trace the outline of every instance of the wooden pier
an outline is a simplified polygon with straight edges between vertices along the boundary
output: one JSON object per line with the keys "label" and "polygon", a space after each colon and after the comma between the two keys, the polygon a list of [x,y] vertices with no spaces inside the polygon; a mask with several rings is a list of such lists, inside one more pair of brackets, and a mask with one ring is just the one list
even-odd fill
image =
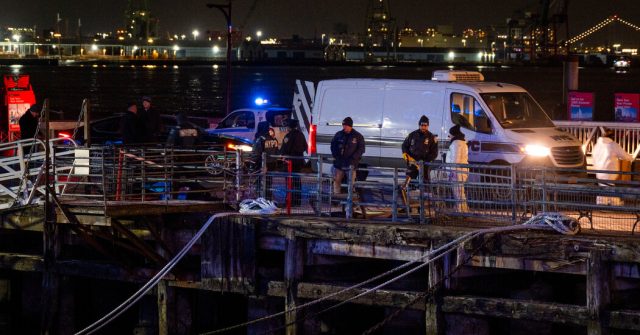
{"label": "wooden pier", "polygon": [[[428,252],[482,226],[472,222],[443,225],[391,224],[387,221],[328,218],[273,216],[232,216],[215,222],[179,266],[152,291],[154,298],[135,306],[114,326],[163,334],[205,333],[273,314],[287,313],[228,332],[236,334],[260,334],[270,330],[275,333],[298,334],[361,333],[374,327],[381,334],[492,334],[526,330],[534,324],[539,334],[560,332],[602,334],[617,331],[640,331],[639,281],[640,277],[640,241],[629,235],[588,231],[572,237],[549,232],[523,230],[479,236],[428,266],[365,295],[367,290],[403,271],[337,295],[310,307],[298,310],[297,306],[334,294],[407,262],[423,263]],[[103,213],[92,212],[82,203],[67,207],[80,220],[71,223],[59,212],[56,260],[52,267],[57,284],[49,287],[58,298],[50,313],[54,321],[50,329],[56,333],[73,333],[115,306],[112,296],[124,299],[127,292],[151,278],[200,227],[210,213],[223,210],[220,205],[195,202],[184,206],[181,214],[166,206],[133,209],[127,203],[120,209],[108,209],[109,221]],[[41,251],[42,227],[35,215],[41,208],[33,207],[25,224],[22,212],[5,213],[3,219],[0,287],[14,291],[21,286],[22,294],[5,296],[0,303],[6,306],[22,305],[34,299],[33,285],[46,266]],[[37,330],[39,323],[27,325],[22,320],[15,323],[4,323],[5,330],[29,333]],[[111,282],[104,289],[94,290],[90,299],[82,296],[92,282]],[[104,307],[86,311],[101,303]]]}

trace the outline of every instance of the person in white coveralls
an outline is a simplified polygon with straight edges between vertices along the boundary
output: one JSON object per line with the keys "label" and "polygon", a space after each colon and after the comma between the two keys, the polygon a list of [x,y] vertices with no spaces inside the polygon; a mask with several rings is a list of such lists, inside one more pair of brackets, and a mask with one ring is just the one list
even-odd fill
{"label": "person in white coveralls", "polygon": [[[468,148],[465,136],[460,129],[460,125],[457,125],[450,128],[449,133],[450,142],[449,151],[445,157],[445,162],[452,164],[468,164]],[[468,206],[466,200],[465,188],[464,184],[468,177],[468,168],[458,167],[453,167],[449,173],[449,179],[453,184],[452,190],[453,196],[456,201],[455,206],[456,211],[461,212],[468,212]]]}
{"label": "person in white coveralls", "polygon": [[[613,173],[596,173],[597,180],[604,181],[598,184],[602,186],[612,186],[613,184],[605,182],[608,180],[615,180],[620,178],[620,175],[616,173],[621,171],[621,167],[620,160],[632,161],[633,157],[625,151],[619,144],[614,141],[614,133],[611,129],[606,129],[601,137],[599,137],[593,148],[592,152],[593,168],[596,170],[611,171]],[[620,198],[616,197],[601,196],[597,196],[596,203],[602,205],[613,205],[617,206],[621,205]]]}

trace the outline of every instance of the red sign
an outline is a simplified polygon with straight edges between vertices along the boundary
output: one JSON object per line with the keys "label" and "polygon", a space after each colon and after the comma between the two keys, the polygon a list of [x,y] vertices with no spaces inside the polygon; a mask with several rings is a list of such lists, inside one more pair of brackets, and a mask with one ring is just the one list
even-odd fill
{"label": "red sign", "polygon": [[7,116],[6,121],[0,119],[0,129],[9,131],[10,133],[15,132],[19,132],[19,119],[35,102],[35,96],[29,83],[29,75],[4,75],[3,80],[4,86],[3,90],[4,96],[4,106],[6,106]]}
{"label": "red sign", "polygon": [[568,105],[568,119],[575,121],[593,121],[594,98],[594,94],[591,92],[578,92],[574,91],[569,93],[567,107]]}
{"label": "red sign", "polygon": [[640,120],[639,107],[640,109],[640,94],[636,93],[615,93],[614,107],[615,121],[624,122],[639,122]]}

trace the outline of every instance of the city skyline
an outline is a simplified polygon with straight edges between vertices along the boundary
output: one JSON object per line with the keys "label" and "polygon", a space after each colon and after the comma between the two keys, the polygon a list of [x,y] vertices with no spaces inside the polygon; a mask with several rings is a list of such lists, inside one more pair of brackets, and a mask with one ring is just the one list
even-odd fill
{"label": "city skyline", "polygon": [[[346,24],[349,33],[360,33],[364,31],[367,0],[321,0],[257,0],[254,10],[249,11],[254,0],[234,0],[231,25],[249,34],[261,29],[264,37],[289,37],[295,34],[304,37],[318,37],[323,33],[333,32],[335,24]],[[516,11],[538,11],[539,0],[499,0],[455,1],[391,0],[390,13],[396,20],[398,27],[410,26],[418,29],[440,25],[452,25],[456,32],[468,27],[481,28],[490,25],[505,25],[507,17],[512,17]],[[124,14],[128,0],[114,0],[109,2],[73,0],[58,1],[36,0],[23,3],[8,2],[0,15],[0,26],[30,27],[37,24],[38,31],[55,27],[57,12],[67,23],[69,32],[75,32],[78,20],[81,19],[83,33],[106,32],[124,26]],[[183,0],[177,5],[170,1],[153,1],[149,2],[152,16],[159,18],[159,35],[191,32],[195,28],[202,32],[209,30],[224,30],[225,22],[221,13],[214,9],[206,9],[206,3],[226,3],[226,1],[202,0]],[[603,20],[610,15],[616,14],[636,24],[640,24],[640,7],[635,0],[621,0],[610,2],[590,0],[569,3],[570,36],[575,35]]]}

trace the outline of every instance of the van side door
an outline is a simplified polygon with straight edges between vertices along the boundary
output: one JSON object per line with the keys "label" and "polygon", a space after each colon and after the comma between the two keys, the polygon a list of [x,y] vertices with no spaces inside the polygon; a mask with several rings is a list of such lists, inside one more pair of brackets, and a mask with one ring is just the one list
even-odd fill
{"label": "van side door", "polygon": [[[404,140],[410,133],[419,128],[419,120],[422,115],[426,115],[430,119],[429,131],[438,137],[439,142],[442,138],[443,112],[443,95],[441,90],[431,88],[396,86],[389,85],[386,90],[385,97],[384,122],[382,132],[381,154],[382,165],[389,166],[404,167],[405,165],[402,159],[402,151],[401,147]],[[437,160],[440,159],[440,155],[438,155]]]}
{"label": "van side door", "polygon": [[378,165],[380,153],[380,141],[382,122],[382,111],[384,100],[384,93],[383,89],[364,85],[341,87],[335,86],[327,87],[322,94],[321,101],[316,101],[316,104],[320,103],[320,112],[316,137],[318,154],[331,157],[330,143],[336,133],[342,130],[342,121],[348,116],[352,118],[354,123],[353,128],[362,134],[365,140],[365,152],[361,162],[372,165]]}

